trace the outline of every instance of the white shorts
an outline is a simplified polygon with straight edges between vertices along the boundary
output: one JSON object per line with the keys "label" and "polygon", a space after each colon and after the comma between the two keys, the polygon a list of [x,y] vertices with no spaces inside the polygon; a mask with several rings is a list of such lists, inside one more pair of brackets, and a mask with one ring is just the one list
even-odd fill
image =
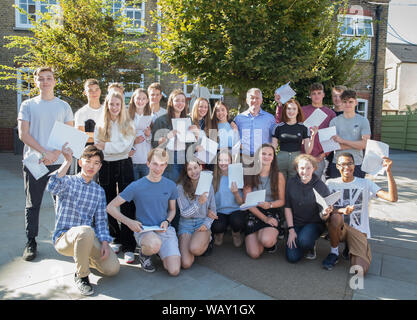
{"label": "white shorts", "polygon": [[[152,232],[160,238],[162,243],[158,254],[162,260],[170,256],[181,256],[179,249],[177,235],[174,227],[170,226],[166,232]],[[138,246],[141,246],[141,242],[143,238],[148,232],[138,233],[134,232],[134,236]]]}

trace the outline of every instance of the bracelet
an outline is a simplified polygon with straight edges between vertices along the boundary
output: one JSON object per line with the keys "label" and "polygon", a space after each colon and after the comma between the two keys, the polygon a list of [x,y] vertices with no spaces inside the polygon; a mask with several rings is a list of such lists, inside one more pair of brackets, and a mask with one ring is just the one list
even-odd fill
{"label": "bracelet", "polygon": [[46,154],[46,152],[42,152],[41,155],[42,156],[41,159],[42,160],[45,158]]}
{"label": "bracelet", "polygon": [[287,228],[288,230],[293,229],[294,229],[294,226],[291,226]]}
{"label": "bracelet", "polygon": [[271,201],[270,203],[270,209],[274,208],[273,207],[273,205]]}
{"label": "bracelet", "polygon": [[167,219],[163,220],[167,222],[168,222],[168,226],[172,223]]}

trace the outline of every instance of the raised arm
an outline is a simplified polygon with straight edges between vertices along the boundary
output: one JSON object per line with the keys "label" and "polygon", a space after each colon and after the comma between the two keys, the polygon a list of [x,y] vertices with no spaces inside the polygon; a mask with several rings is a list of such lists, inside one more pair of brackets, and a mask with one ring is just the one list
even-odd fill
{"label": "raised arm", "polygon": [[384,157],[383,166],[386,167],[388,184],[388,191],[382,190],[378,191],[376,195],[380,198],[391,202],[397,202],[398,200],[398,195],[397,186],[391,170],[392,164],[392,160],[386,157]]}

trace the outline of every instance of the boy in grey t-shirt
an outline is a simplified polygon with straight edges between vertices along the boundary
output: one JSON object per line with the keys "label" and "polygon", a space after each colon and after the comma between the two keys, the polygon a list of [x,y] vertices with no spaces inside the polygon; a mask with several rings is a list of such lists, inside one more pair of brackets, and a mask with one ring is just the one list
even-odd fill
{"label": "boy in grey t-shirt", "polygon": [[357,105],[356,91],[352,90],[346,90],[342,93],[341,97],[343,108],[343,113],[330,121],[329,127],[336,126],[337,135],[333,137],[333,140],[341,145],[341,150],[335,151],[335,155],[331,164],[329,164],[330,168],[330,178],[335,178],[340,177],[340,174],[336,167],[336,160],[339,155],[344,152],[352,153],[355,163],[355,167],[354,176],[364,178],[366,173],[361,170],[361,166],[363,159],[363,151],[366,147],[367,141],[372,136],[368,119],[354,112]]}
{"label": "boy in grey t-shirt", "polygon": [[[24,160],[33,153],[41,155],[41,161],[46,165],[50,172],[57,170],[64,160],[60,150],[53,150],[47,146],[48,139],[56,120],[57,121],[73,126],[73,114],[71,108],[68,103],[54,96],[54,89],[56,82],[52,68],[46,67],[40,67],[35,71],[34,76],[35,85],[39,88],[40,95],[25,101],[21,104],[20,111],[18,115],[18,125],[19,137],[25,145],[24,148]],[[28,169],[24,165],[23,173],[26,197],[25,216],[25,227],[28,240],[23,253],[23,260],[30,261],[36,257],[37,251],[37,245],[35,239],[38,234],[39,222],[39,213],[43,195],[49,177],[47,174],[37,180],[33,176]]]}

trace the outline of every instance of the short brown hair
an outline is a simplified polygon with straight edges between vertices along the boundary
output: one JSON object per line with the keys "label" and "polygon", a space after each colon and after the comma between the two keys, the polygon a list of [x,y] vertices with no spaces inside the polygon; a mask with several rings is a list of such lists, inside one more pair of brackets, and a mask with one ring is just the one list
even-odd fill
{"label": "short brown hair", "polygon": [[96,79],[90,78],[92,79],[87,79],[84,83],[84,88],[85,88],[90,85],[98,85],[99,87],[99,81]]}
{"label": "short brown hair", "polygon": [[301,160],[304,160],[310,162],[313,166],[315,170],[317,169],[318,165],[317,159],[313,156],[309,154],[300,154],[295,158],[293,163],[294,165],[295,170],[297,171],[298,165]]}
{"label": "short brown hair", "polygon": [[340,97],[342,100],[346,100],[351,98],[356,99],[357,99],[356,91],[351,89],[348,89],[346,90],[342,93]]}
{"label": "short brown hair", "polygon": [[55,78],[55,73],[52,67],[46,66],[41,66],[43,67],[39,67],[35,70],[34,75],[35,77],[39,76],[39,73],[47,71],[52,73],[54,76]]}
{"label": "short brown hair", "polygon": [[147,90],[148,92],[152,89],[154,89],[159,90],[162,94],[162,88],[160,84],[156,82],[151,84],[150,84]]}
{"label": "short brown hair", "polygon": [[93,145],[89,145],[85,147],[81,156],[81,158],[90,159],[95,156],[99,156],[100,160],[100,162],[103,162],[104,159],[104,155],[102,151],[95,146]]}
{"label": "short brown hair", "polygon": [[343,91],[347,90],[347,87],[343,85],[337,85],[333,87],[332,90],[333,91],[339,92],[343,92]]}
{"label": "short brown hair", "polygon": [[281,120],[282,122],[286,122],[289,120],[287,116],[286,111],[289,105],[290,104],[292,103],[296,105],[297,107],[298,113],[296,119],[297,122],[304,122],[304,114],[301,107],[300,103],[296,100],[295,99],[291,99],[285,103],[281,112]]}
{"label": "short brown hair", "polygon": [[324,91],[324,87],[323,84],[316,82],[314,83],[310,86],[310,93],[314,91],[320,91],[318,90]]}

